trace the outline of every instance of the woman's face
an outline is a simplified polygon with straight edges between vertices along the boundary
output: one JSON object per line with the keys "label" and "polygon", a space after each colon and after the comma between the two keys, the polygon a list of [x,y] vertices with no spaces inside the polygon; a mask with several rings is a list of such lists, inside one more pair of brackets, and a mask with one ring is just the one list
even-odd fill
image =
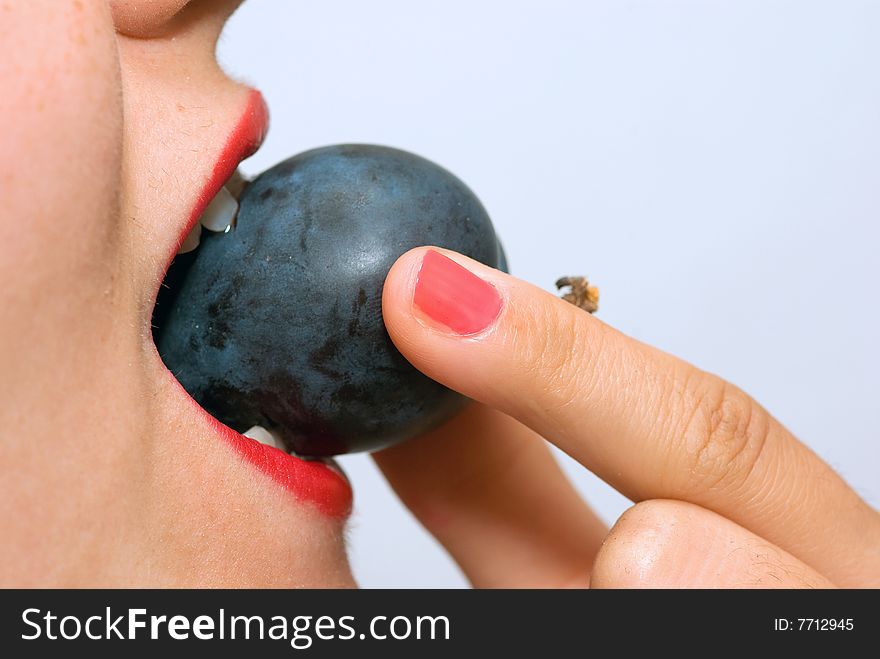
{"label": "woman's face", "polygon": [[265,110],[260,95],[222,73],[213,55],[216,39],[239,0],[71,0],[34,0],[0,3],[1,80],[0,119],[5,129],[0,157],[0,180],[5,208],[0,226],[0,412],[3,492],[0,513],[6,551],[0,570],[0,581],[9,585],[100,585],[349,586],[353,582],[343,546],[343,527],[352,494],[344,480],[324,465],[302,462],[217,426],[183,391],[162,364],[153,344],[150,323],[154,300],[170,260],[207,202],[259,142],[265,129]]}

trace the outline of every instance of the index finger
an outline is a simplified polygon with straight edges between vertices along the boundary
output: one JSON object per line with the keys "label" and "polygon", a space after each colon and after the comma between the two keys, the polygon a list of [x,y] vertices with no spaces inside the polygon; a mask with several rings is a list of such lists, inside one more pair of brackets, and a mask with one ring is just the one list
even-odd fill
{"label": "index finger", "polygon": [[686,500],[719,513],[792,553],[841,585],[862,585],[868,577],[880,582],[880,521],[877,514],[829,467],[740,389],[687,363],[625,336],[579,309],[531,285],[455,253],[419,247],[400,258],[387,277],[382,305],[386,326],[397,347],[417,368],[444,384],[522,421],[635,501],[659,498]]}

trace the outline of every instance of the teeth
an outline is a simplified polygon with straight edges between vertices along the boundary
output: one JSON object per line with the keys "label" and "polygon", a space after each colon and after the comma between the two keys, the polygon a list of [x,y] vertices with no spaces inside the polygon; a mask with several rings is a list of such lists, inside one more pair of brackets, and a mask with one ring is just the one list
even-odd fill
{"label": "teeth", "polygon": [[[287,452],[280,438],[270,431],[260,425],[255,425],[243,433],[244,436],[248,437],[268,446]],[[304,457],[300,456],[293,451],[289,451],[289,454],[304,460],[313,461],[322,463],[334,471],[348,481],[348,477],[337,462],[333,458],[327,457]]]}
{"label": "teeth", "polygon": [[321,458],[321,462],[334,471],[345,480],[350,482],[348,476],[341,467],[339,463],[334,459],[329,457]]}
{"label": "teeth", "polygon": [[223,232],[231,225],[238,211],[238,202],[226,186],[220,188],[217,194],[204,211],[199,220],[200,224],[207,229],[216,232]]}
{"label": "teeth", "polygon": [[259,425],[256,425],[243,433],[243,435],[264,444],[284,451],[282,442],[273,433]]}
{"label": "teeth", "polygon": [[225,185],[225,186],[235,199],[240,199],[242,193],[244,189],[250,181],[243,175],[239,169],[236,169]]}
{"label": "teeth", "polygon": [[195,249],[199,245],[202,228],[198,221],[184,240],[176,253],[181,254],[189,252]]}

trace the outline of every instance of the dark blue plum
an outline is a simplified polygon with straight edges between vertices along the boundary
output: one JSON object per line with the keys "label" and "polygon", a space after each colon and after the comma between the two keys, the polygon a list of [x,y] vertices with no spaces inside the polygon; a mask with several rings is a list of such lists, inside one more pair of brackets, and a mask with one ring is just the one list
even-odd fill
{"label": "dark blue plum", "polygon": [[412,247],[432,244],[455,250],[493,267],[506,264],[489,217],[476,196],[453,174],[421,157],[391,148],[366,145],[341,145],[312,150],[279,163],[251,182],[242,194],[236,227],[226,234],[203,233],[202,244],[192,256],[179,257],[168,278],[169,292],[160,298],[156,314],[156,342],[163,360],[187,391],[214,417],[240,431],[257,424],[275,430],[297,454],[318,456],[376,450],[423,433],[457,413],[466,399],[421,374],[395,349],[384,327],[381,311],[383,281],[395,260]]}

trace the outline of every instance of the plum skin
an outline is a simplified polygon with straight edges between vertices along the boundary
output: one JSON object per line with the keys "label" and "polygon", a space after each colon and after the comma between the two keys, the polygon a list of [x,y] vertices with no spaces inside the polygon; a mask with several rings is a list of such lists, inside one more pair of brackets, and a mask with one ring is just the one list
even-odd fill
{"label": "plum skin", "polygon": [[488,215],[477,197],[455,176],[428,160],[400,150],[372,145],[338,145],[307,151],[275,165],[252,181],[243,193],[235,229],[225,234],[203,234],[202,243],[176,287],[174,298],[156,333],[156,344],[165,363],[192,397],[217,419],[241,432],[256,424],[272,429],[298,455],[319,456],[380,449],[431,430],[458,412],[467,399],[421,374],[396,350],[383,324],[381,305],[383,281],[398,256],[422,244],[453,249],[490,266],[506,268],[506,261]]}

